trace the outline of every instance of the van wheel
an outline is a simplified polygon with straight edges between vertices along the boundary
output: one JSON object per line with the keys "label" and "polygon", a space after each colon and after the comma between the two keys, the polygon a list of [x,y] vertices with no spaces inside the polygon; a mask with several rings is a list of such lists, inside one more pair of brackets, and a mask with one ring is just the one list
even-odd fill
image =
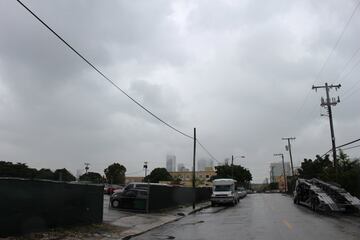
{"label": "van wheel", "polygon": [[117,208],[119,207],[120,203],[118,200],[113,200],[111,203],[112,207]]}

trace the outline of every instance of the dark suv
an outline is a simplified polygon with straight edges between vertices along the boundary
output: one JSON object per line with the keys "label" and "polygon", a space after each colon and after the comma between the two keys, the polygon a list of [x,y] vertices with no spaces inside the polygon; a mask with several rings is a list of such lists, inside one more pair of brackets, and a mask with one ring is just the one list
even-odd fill
{"label": "dark suv", "polygon": [[131,188],[133,189],[124,189],[124,191],[117,193],[113,194],[110,198],[110,202],[112,207],[117,208],[128,209],[132,209],[145,210],[146,200],[147,200],[148,192],[147,190],[141,189]]}

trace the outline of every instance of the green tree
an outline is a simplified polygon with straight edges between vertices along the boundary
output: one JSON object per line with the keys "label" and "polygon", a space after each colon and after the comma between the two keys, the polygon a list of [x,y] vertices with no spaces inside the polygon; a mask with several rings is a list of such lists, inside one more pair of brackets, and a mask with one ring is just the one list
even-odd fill
{"label": "green tree", "polygon": [[11,162],[0,161],[0,177],[12,177],[25,178],[29,178],[31,179],[35,177],[37,172],[37,170],[32,168],[29,168],[26,164],[22,163],[18,163],[14,164]]}
{"label": "green tree", "polygon": [[338,174],[337,174],[332,162],[329,160],[329,156],[327,155],[322,159],[318,154],[313,162],[311,159],[305,159],[301,164],[301,169],[299,169],[299,177],[309,179],[314,178],[318,178],[324,181],[331,182],[335,182],[341,185],[345,189],[354,195],[360,197],[360,163],[359,159],[351,160],[347,154],[340,150],[337,157],[338,161]]}
{"label": "green tree", "polygon": [[54,174],[50,169],[45,169],[43,168],[38,171],[37,170],[36,177],[38,179],[44,179],[53,180],[55,179],[55,175]]}
{"label": "green tree", "polygon": [[148,182],[148,181],[153,183],[157,183],[160,181],[172,181],[173,179],[169,172],[165,169],[167,168],[155,168],[149,175],[144,178],[144,182]]}
{"label": "green tree", "polygon": [[76,179],[67,169],[63,168],[64,169],[57,169],[54,173],[54,180],[61,181],[69,182],[71,181],[75,181]]}
{"label": "green tree", "polygon": [[273,182],[269,184],[269,190],[275,190],[279,188],[278,185],[278,183],[277,182]]}
{"label": "green tree", "polygon": [[[337,183],[338,183],[344,188],[352,194],[358,197],[360,197],[360,163],[359,159],[351,160],[347,154],[346,154],[340,149],[338,157],[337,156],[338,162],[338,174]],[[335,169],[332,169],[331,173],[327,174],[331,177],[330,181],[335,181],[332,179],[336,179],[336,174]]]}
{"label": "green tree", "polygon": [[108,183],[113,184],[124,184],[125,180],[125,176],[126,168],[122,165],[118,163],[114,163],[110,165],[104,170],[104,171]]}
{"label": "green tree", "polygon": [[80,176],[79,179],[81,181],[88,181],[94,183],[101,183],[103,182],[103,178],[102,177],[99,173],[93,172],[89,172],[87,173],[86,173]]}
{"label": "green tree", "polygon": [[240,186],[249,187],[249,184],[252,179],[252,175],[249,170],[245,168],[240,165],[236,165],[230,166],[232,165],[224,164],[226,165],[217,166],[215,167],[216,171],[216,175],[211,179],[226,178],[231,178],[233,177],[237,182],[239,187]]}
{"label": "green tree", "polygon": [[299,170],[299,177],[302,178],[308,179],[315,178],[319,178],[324,174],[326,170],[331,171],[332,167],[332,163],[329,159],[329,155],[327,155],[323,158],[318,155],[316,155],[316,159],[314,161],[310,159],[303,159],[305,160],[301,163],[301,167]]}

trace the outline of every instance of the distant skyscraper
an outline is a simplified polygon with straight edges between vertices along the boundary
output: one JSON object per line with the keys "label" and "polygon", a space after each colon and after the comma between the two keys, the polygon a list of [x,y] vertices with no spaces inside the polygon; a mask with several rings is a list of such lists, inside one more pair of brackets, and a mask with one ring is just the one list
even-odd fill
{"label": "distant skyscraper", "polygon": [[166,160],[166,168],[168,172],[175,172],[176,170],[176,156],[174,155],[167,155]]}
{"label": "distant skyscraper", "polygon": [[210,168],[213,168],[213,161],[211,159],[207,159],[203,158],[197,161],[197,169],[198,171],[202,171],[206,170]]}

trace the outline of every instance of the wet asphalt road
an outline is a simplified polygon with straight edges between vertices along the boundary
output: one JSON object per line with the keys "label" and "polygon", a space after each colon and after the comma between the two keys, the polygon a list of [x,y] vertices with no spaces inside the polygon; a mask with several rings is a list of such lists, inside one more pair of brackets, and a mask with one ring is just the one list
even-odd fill
{"label": "wet asphalt road", "polygon": [[176,222],[171,223],[130,239],[150,239],[173,239],[178,240],[182,239],[205,240],[228,240],[232,239],[251,240],[255,239],[278,240],[307,240],[360,239],[360,217],[341,215],[332,216],[315,213],[303,206],[294,205],[290,197],[280,194],[251,194],[241,201],[236,207],[217,207],[205,209],[193,215],[188,216]]}

